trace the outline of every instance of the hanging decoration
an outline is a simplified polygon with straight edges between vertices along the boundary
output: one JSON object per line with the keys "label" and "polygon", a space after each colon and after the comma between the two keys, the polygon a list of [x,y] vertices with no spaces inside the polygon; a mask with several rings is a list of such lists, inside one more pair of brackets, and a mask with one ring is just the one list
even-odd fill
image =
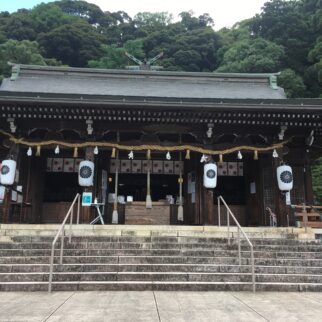
{"label": "hanging decoration", "polygon": [[220,154],[219,157],[219,163],[223,163],[223,154]]}
{"label": "hanging decoration", "polygon": [[282,165],[278,167],[277,168],[277,174],[278,186],[281,191],[289,191],[293,189],[293,176],[292,169],[290,166],[286,165]]}
{"label": "hanging decoration", "polygon": [[203,179],[204,187],[207,188],[215,188],[217,185],[217,165],[214,163],[208,163],[204,165],[204,175]]}
{"label": "hanging decoration", "polygon": [[203,163],[207,161],[207,158],[205,154],[203,154],[200,160],[200,163]]}
{"label": "hanging decoration", "polygon": [[112,149],[111,158],[115,158],[116,156],[116,149],[114,146]]}
{"label": "hanging decoration", "polygon": [[27,151],[27,156],[30,156],[28,157],[32,156],[32,150],[30,146]]}
{"label": "hanging decoration", "polygon": [[171,155],[169,151],[168,151],[166,155],[166,159],[169,160],[171,160]]}
{"label": "hanging decoration", "polygon": [[4,185],[13,185],[15,179],[16,167],[17,164],[15,160],[3,160],[1,164],[0,179],[1,184]]}
{"label": "hanging decoration", "polygon": [[135,159],[134,158],[134,151],[133,153],[132,149],[128,155],[128,158],[131,160]]}
{"label": "hanging decoration", "polygon": [[54,152],[55,154],[59,154],[60,152],[60,150],[59,145],[57,145]]}
{"label": "hanging decoration", "polygon": [[78,147],[75,147],[74,149],[73,158],[77,158],[78,156]]}
{"label": "hanging decoration", "polygon": [[273,155],[273,158],[278,158],[278,154],[275,148],[273,151],[272,157]]}
{"label": "hanging decoration", "polygon": [[79,185],[84,187],[88,187],[93,186],[94,170],[94,164],[92,161],[84,160],[82,161],[81,161],[79,165],[78,178]]}
{"label": "hanging decoration", "polygon": [[36,151],[36,155],[35,153],[36,156],[40,156],[41,150],[41,148],[38,144]]}
{"label": "hanging decoration", "polygon": [[258,153],[263,152],[267,152],[279,149],[281,148],[291,141],[291,139],[269,146],[264,147],[244,146],[237,146],[221,150],[213,150],[205,148],[201,146],[189,145],[186,144],[182,145],[165,146],[156,144],[145,144],[133,146],[134,145],[124,145],[119,143],[109,142],[96,142],[92,141],[80,143],[72,143],[55,140],[41,141],[37,142],[28,140],[23,138],[17,138],[11,134],[6,132],[7,131],[0,130],[0,134],[7,136],[13,143],[27,146],[31,148],[40,146],[40,147],[56,145],[74,149],[74,157],[78,157],[78,148],[94,147],[101,148],[108,148],[112,149],[112,158],[115,158],[116,150],[133,151],[147,151],[147,159],[151,160],[151,151],[168,152],[176,152],[186,151],[186,159],[190,159],[190,153],[191,151],[211,156],[219,155],[219,161],[223,160],[223,155],[234,153],[239,151],[250,152],[254,151],[254,159],[258,158]]}
{"label": "hanging decoration", "polygon": [[98,155],[99,152],[98,147],[99,146],[95,146],[94,150],[93,151],[94,155]]}
{"label": "hanging decoration", "polygon": [[243,158],[241,151],[238,151],[238,155],[237,156],[238,160],[242,160]]}
{"label": "hanging decoration", "polygon": [[254,152],[254,158],[252,159],[257,160],[258,160],[258,152],[256,149]]}

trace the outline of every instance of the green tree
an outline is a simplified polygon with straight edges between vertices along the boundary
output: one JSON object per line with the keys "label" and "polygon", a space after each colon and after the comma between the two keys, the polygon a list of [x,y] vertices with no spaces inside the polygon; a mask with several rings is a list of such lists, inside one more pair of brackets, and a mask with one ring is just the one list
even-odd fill
{"label": "green tree", "polygon": [[34,23],[31,16],[29,10],[22,9],[11,15],[10,16],[5,23],[6,24],[2,27],[7,39],[22,40],[31,40],[31,41],[36,39],[37,34],[34,28]]}
{"label": "green tree", "polygon": [[288,98],[297,98],[305,96],[306,91],[306,87],[303,81],[302,77],[297,74],[293,70],[289,69],[286,69],[281,72],[281,74],[278,78],[278,85],[284,89]]}
{"label": "green tree", "polygon": [[55,59],[51,59],[47,60],[41,55],[37,42],[33,41],[33,42],[26,40],[21,41],[13,40],[9,40],[5,43],[0,45],[0,75],[7,77],[11,74],[11,68],[8,64],[8,62],[24,64],[49,65],[60,65]]}
{"label": "green tree", "polygon": [[79,19],[75,17],[72,17],[63,12],[57,5],[51,3],[47,4],[42,3],[30,11],[30,16],[33,22],[34,30],[38,33],[44,33],[49,32],[54,29],[66,24],[78,23],[77,22]]}
{"label": "green tree", "polygon": [[312,167],[312,172],[313,188],[315,200],[316,204],[322,205],[322,158],[319,158],[314,164]]}
{"label": "green tree", "polygon": [[142,49],[143,45],[143,40],[141,39],[136,40],[132,41],[131,40],[125,43],[124,47],[118,47],[115,45],[103,45],[102,48],[103,53],[102,57],[97,60],[91,60],[88,62],[88,66],[94,68],[120,69],[125,67],[128,63],[128,60],[124,52],[129,52],[137,58],[143,60],[144,56],[144,53]]}
{"label": "green tree", "polygon": [[133,22],[134,24],[137,29],[144,29],[148,32],[151,32],[157,30],[170,24],[173,18],[173,16],[167,12],[158,12],[154,13],[146,12],[140,12],[134,17]]}
{"label": "green tree", "polygon": [[55,29],[48,33],[40,34],[37,39],[42,48],[44,49],[46,57],[54,57],[59,60],[64,64],[76,67],[82,67],[86,66],[89,60],[98,58],[102,52],[101,47],[103,40],[101,36],[94,27],[85,22],[78,22],[71,25],[64,25]]}
{"label": "green tree", "polygon": [[315,72],[320,85],[319,91],[320,93],[318,94],[322,94],[321,88],[322,82],[322,37],[318,37],[316,41],[315,45],[311,50],[308,55],[308,60],[313,64],[312,68],[312,72]]}
{"label": "green tree", "polygon": [[284,52],[283,47],[261,38],[257,38],[236,42],[224,53],[222,63],[217,70],[219,72],[261,73],[278,71],[281,67],[281,61],[284,57]]}
{"label": "green tree", "polygon": [[65,0],[61,0],[63,1],[56,1],[55,0],[54,5],[58,6],[63,12],[69,15],[80,18],[85,19],[88,23],[93,24],[98,24],[103,17],[104,17],[104,13],[103,12],[97,5],[83,1]]}

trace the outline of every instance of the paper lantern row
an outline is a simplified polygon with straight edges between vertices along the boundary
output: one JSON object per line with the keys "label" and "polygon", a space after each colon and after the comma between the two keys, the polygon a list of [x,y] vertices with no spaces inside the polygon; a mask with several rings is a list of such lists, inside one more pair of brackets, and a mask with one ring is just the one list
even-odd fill
{"label": "paper lantern row", "polygon": [[80,162],[83,160],[78,158],[77,159],[71,158],[47,158],[47,166],[46,171],[49,172],[70,172],[68,173],[74,172],[78,172]]}
{"label": "paper lantern row", "polygon": [[178,175],[180,174],[180,168],[183,173],[184,161],[169,161],[155,160],[151,161],[143,160],[129,160],[123,159],[121,160],[111,160],[110,169],[110,173],[115,173],[118,164],[118,171],[121,173],[132,173],[130,174],[139,173],[147,173],[148,163],[150,162],[151,169],[151,173],[156,174],[165,174],[169,175],[173,174]]}

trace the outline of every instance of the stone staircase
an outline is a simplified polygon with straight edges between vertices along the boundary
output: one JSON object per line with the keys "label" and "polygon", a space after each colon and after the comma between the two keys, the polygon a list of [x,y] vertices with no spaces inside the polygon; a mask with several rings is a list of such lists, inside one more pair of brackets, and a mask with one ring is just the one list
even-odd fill
{"label": "stone staircase", "polygon": [[[232,244],[228,246],[226,238],[219,237],[214,233],[186,232],[182,234],[164,231],[144,236],[135,231],[117,234],[107,231],[99,237],[91,232],[91,236],[81,236],[80,230],[69,244],[67,236],[66,238],[63,265],[59,265],[59,243],[56,248],[53,282],[53,291],[125,290],[146,290],[227,291],[252,291],[252,282],[249,247],[243,240],[242,247],[242,265],[238,266],[238,252],[236,240],[232,238]],[[256,291],[322,291],[322,240],[311,239],[300,240],[291,234],[277,235],[277,237],[258,238],[258,231],[251,240],[254,245],[256,284]],[[0,237],[0,291],[48,291],[49,265],[52,236],[40,236],[44,233],[25,235],[20,234]]]}

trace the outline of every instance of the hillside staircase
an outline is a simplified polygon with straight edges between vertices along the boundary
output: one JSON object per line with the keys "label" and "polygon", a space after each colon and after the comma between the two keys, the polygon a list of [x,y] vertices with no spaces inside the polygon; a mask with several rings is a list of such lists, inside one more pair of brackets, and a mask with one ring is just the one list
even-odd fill
{"label": "hillside staircase", "polygon": [[[71,242],[65,237],[63,264],[59,264],[59,240],[55,251],[52,290],[57,291],[123,290],[208,291],[252,291],[252,280],[249,247],[243,239],[241,249],[242,260],[239,266],[236,230],[231,226],[231,245],[227,243],[225,227],[149,226],[124,226],[74,225]],[[254,248],[256,283],[256,291],[322,291],[322,241],[315,238],[314,231],[294,228],[245,228]],[[51,244],[59,226],[53,225],[0,225],[0,291],[48,291]]]}

